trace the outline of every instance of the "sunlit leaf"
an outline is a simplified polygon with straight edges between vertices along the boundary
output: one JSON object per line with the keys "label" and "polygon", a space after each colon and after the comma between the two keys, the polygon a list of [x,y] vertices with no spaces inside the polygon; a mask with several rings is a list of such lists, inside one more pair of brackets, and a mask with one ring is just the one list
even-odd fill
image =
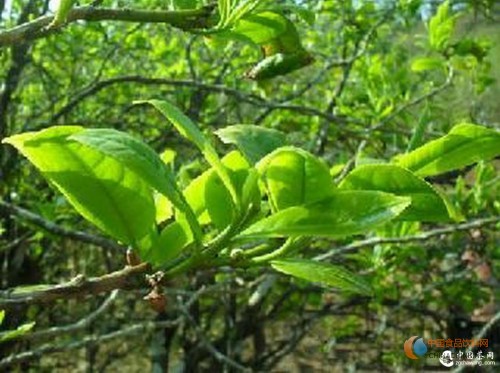
{"label": "sunlit leaf", "polygon": [[440,51],[444,51],[448,45],[452,36],[454,29],[457,16],[450,14],[450,5],[449,1],[445,1],[439,6],[435,15],[431,19],[429,23],[429,43],[435,50]]}
{"label": "sunlit leaf", "polygon": [[411,198],[412,203],[397,219],[402,220],[429,221],[446,221],[450,219],[446,204],[436,190],[428,183],[411,172],[398,166],[386,164],[373,164],[358,167],[348,174],[339,186],[340,189],[355,190],[366,190],[387,192],[400,196],[406,196]]}
{"label": "sunlit leaf", "polygon": [[253,164],[257,163],[263,157],[274,150],[285,145],[286,141],[285,136],[282,132],[254,125],[233,125],[217,130],[216,134],[224,143],[235,144],[238,148],[245,156],[249,162]]}
{"label": "sunlit leaf", "polygon": [[275,260],[271,262],[272,267],[278,271],[283,273],[309,281],[340,289],[347,292],[367,295],[371,295],[371,286],[361,277],[341,267],[315,261],[299,259],[285,259],[281,260]]}
{"label": "sunlit leaf", "polygon": [[113,158],[71,139],[75,135],[84,131],[84,128],[75,126],[62,126],[49,128],[38,132],[27,133],[10,137],[3,141],[14,146],[34,164],[50,182],[61,191],[80,214],[104,231],[122,242],[145,250],[149,248],[141,246],[147,236],[151,236],[156,234],[154,229],[155,211],[151,188],[146,182],[122,163]]}
{"label": "sunlit leaf", "polygon": [[276,150],[264,158],[258,163],[257,167],[266,188],[271,204],[275,210],[281,210],[291,206],[295,206],[310,203],[324,199],[332,193],[335,187],[331,179],[328,167],[323,161],[302,149],[290,147],[284,147]]}
{"label": "sunlit leaf", "polygon": [[411,67],[412,71],[418,72],[423,71],[433,70],[437,69],[441,69],[445,67],[445,60],[441,57],[420,57],[422,58],[415,59],[412,63]]}
{"label": "sunlit leaf", "polygon": [[216,151],[211,143],[191,120],[176,107],[167,101],[155,100],[149,100],[147,101],[140,101],[136,103],[147,103],[152,105],[159,111],[171,122],[181,135],[195,144],[208,162],[215,170],[228,190],[232,198],[236,205],[239,205],[238,196],[236,192],[226,169],[220,160]]}
{"label": "sunlit leaf", "polygon": [[177,257],[187,245],[193,241],[192,235],[187,225],[179,222],[173,222],[163,229],[158,240],[153,248],[149,261],[153,264],[159,266],[163,265]]}
{"label": "sunlit leaf", "polygon": [[400,155],[394,158],[393,162],[398,165],[412,171],[417,175],[422,177],[435,175],[463,167],[481,160],[488,160],[500,155],[500,132],[481,126],[470,124],[461,124],[456,126],[446,135],[433,141],[429,142],[407,154]]}
{"label": "sunlit leaf", "polygon": [[287,208],[258,221],[241,233],[240,237],[289,237],[304,236],[342,237],[365,232],[393,219],[403,212],[411,204],[411,199],[407,197],[399,197],[388,193],[369,191],[337,191],[325,200],[302,206],[296,206]]}
{"label": "sunlit leaf", "polygon": [[5,332],[0,333],[0,342],[6,342],[6,341],[14,339],[24,335],[30,332],[35,325],[37,323],[33,322],[31,322],[19,326],[17,329],[13,330],[9,330]]}

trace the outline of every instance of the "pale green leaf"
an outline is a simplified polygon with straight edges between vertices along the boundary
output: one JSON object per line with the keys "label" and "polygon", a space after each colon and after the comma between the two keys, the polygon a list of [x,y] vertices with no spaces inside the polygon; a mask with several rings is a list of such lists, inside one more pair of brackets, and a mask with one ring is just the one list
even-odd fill
{"label": "pale green leaf", "polygon": [[17,329],[13,330],[9,330],[5,332],[0,333],[0,342],[5,342],[22,336],[26,334],[32,330],[36,323],[35,322],[31,322],[19,326]]}
{"label": "pale green leaf", "polygon": [[331,179],[328,167],[323,161],[302,149],[291,147],[284,147],[276,150],[264,158],[258,163],[257,167],[266,188],[271,203],[274,210],[281,210],[291,206],[295,206],[310,203],[324,199],[332,193],[335,187]]}
{"label": "pale green leaf", "polygon": [[398,166],[386,164],[373,164],[358,167],[348,174],[339,186],[340,189],[355,190],[366,190],[387,192],[400,196],[406,196],[411,198],[412,203],[398,218],[399,220],[422,221],[446,221],[451,219],[445,203],[436,190],[428,183],[411,172]]}
{"label": "pale green leaf", "polygon": [[257,163],[261,158],[278,148],[284,146],[286,142],[285,135],[279,131],[254,125],[233,125],[217,130],[216,134],[225,144],[235,144],[247,159],[247,160],[253,164]]}
{"label": "pale green leaf", "polygon": [[425,177],[435,175],[453,170],[458,169],[481,160],[488,160],[500,155],[500,132],[481,126],[470,124],[461,124],[456,126],[446,135],[428,143],[406,154],[401,155],[394,158],[393,163],[410,170],[419,176]]}
{"label": "pale green leaf", "polygon": [[75,141],[70,137],[85,130],[76,126],[63,126],[49,128],[38,132],[27,133],[10,137],[3,141],[14,146],[34,164],[50,182],[58,188],[81,215],[107,233],[120,241],[141,249],[143,255],[148,248],[141,245],[147,236],[154,236],[155,209],[151,189],[144,181],[122,163],[113,158]]}
{"label": "pale green leaf", "polygon": [[397,217],[410,205],[411,199],[407,197],[400,197],[387,193],[372,191],[336,191],[324,200],[306,205],[287,208],[258,221],[241,233],[240,237],[244,238],[249,237],[281,237],[288,236],[292,237],[305,236],[342,237],[366,232]]}
{"label": "pale green leaf", "polygon": [[128,134],[112,129],[86,129],[70,137],[70,139],[75,140],[104,154],[117,160],[146,181],[152,187],[170,199],[176,208],[184,212],[186,211],[187,207],[181,193],[177,187],[174,176],[170,168],[165,164],[157,153],[142,141]]}
{"label": "pale green leaf", "polygon": [[439,69],[443,69],[445,66],[445,60],[441,57],[420,57],[422,58],[418,58],[413,61],[411,67],[412,71],[418,72]]}
{"label": "pale green leaf", "polygon": [[152,105],[166,117],[174,126],[181,135],[195,144],[208,162],[215,170],[228,190],[236,206],[239,206],[238,196],[229,176],[228,172],[220,160],[211,142],[207,139],[193,122],[175,106],[167,101],[155,100],[150,100],[146,101],[140,101],[136,103],[147,103]]}
{"label": "pale green leaf", "polygon": [[251,14],[239,20],[232,29],[230,33],[232,37],[259,45],[269,42],[274,39],[276,39],[286,31],[288,20],[283,15],[273,12],[268,11],[264,12],[261,12],[257,14]]}
{"label": "pale green leaf", "polygon": [[275,260],[271,262],[272,267],[278,271],[299,278],[312,282],[319,283],[330,287],[334,287],[347,292],[352,293],[366,295],[370,295],[372,292],[370,284],[366,282],[363,278],[341,267],[310,260],[296,259],[284,259],[282,260]]}
{"label": "pale green leaf", "polygon": [[451,10],[449,1],[445,1],[439,6],[435,15],[431,19],[429,23],[429,42],[432,48],[441,52],[445,51],[449,44],[454,31],[457,16],[451,14]]}
{"label": "pale green leaf", "polygon": [[179,222],[173,222],[163,229],[158,240],[153,248],[149,261],[154,265],[159,266],[163,265],[176,258],[188,244],[192,242],[193,238],[188,226]]}

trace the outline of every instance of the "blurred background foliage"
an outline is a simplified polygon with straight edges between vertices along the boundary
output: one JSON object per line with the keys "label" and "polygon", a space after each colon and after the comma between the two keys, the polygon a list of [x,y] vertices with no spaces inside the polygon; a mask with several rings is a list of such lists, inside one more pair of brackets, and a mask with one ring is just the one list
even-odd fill
{"label": "blurred background foliage", "polygon": [[[220,42],[159,24],[107,22],[77,22],[48,37],[0,50],[1,137],[58,124],[77,124],[90,127],[113,127],[139,136],[159,152],[172,148],[176,153],[174,167],[183,186],[207,168],[191,146],[182,139],[151,109],[132,105],[133,100],[155,98],[172,100],[208,134],[230,124],[257,124],[286,132],[295,144],[322,155],[331,168],[332,177],[338,177],[346,165],[384,159],[413,148],[448,131],[455,123],[468,122],[499,128],[500,50],[499,2],[492,1],[451,1],[452,15],[458,15],[452,37],[445,49],[438,50],[429,43],[429,21],[442,1],[408,0],[362,1],[306,1],[279,1],[304,7],[315,20],[310,25],[293,12],[289,15],[299,30],[303,46],[315,57],[312,65],[260,85],[243,77],[244,72],[261,58],[259,48],[237,42]],[[274,274],[268,269],[237,271],[226,268],[215,275],[210,269],[174,280],[167,290],[172,307],[204,284],[211,287],[190,310],[195,324],[185,322],[178,326],[97,343],[85,343],[71,351],[63,348],[91,336],[99,336],[158,318],[142,299],[146,288],[119,293],[108,310],[76,333],[62,334],[52,341],[25,337],[0,345],[1,356],[35,350],[46,343],[63,347],[33,356],[10,369],[41,371],[139,371],[157,366],[166,357],[154,349],[156,345],[168,350],[171,371],[238,371],[206,349],[206,339],[227,357],[257,371],[398,371],[435,366],[436,360],[409,361],[402,352],[402,343],[413,334],[429,339],[471,337],[486,320],[477,313],[499,299],[500,239],[493,225],[453,231],[404,242],[369,244],[348,249],[360,239],[315,241],[309,249],[321,253],[340,248],[329,260],[370,276],[377,292],[374,298],[352,296]],[[55,234],[10,213],[4,206],[0,222],[1,289],[17,286],[63,282],[81,273],[94,277],[124,267],[125,255]],[[25,208],[69,230],[93,231],[22,157],[3,145],[0,149],[0,196],[4,202]],[[468,221],[500,215],[498,159],[440,177],[435,180]],[[2,328],[11,329],[35,320],[35,330],[73,323],[96,311],[106,295],[42,305],[23,306],[7,313]],[[51,1],[1,1],[0,31],[55,9]],[[437,229],[434,224],[392,223],[369,238],[397,238],[417,236]],[[182,1],[107,1],[102,6],[153,9],[179,9]],[[249,301],[265,288],[263,299]],[[485,263],[489,269],[489,277],[480,272]],[[221,153],[229,149],[219,143]]]}

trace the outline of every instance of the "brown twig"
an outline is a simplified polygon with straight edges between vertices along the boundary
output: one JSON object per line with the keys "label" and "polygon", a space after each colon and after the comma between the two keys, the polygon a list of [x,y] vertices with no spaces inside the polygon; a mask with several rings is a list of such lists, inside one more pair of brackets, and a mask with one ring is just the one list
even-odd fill
{"label": "brown twig", "polygon": [[47,220],[41,216],[23,208],[0,199],[0,208],[2,208],[13,214],[34,224],[53,234],[82,242],[91,244],[117,252],[125,253],[125,248],[113,241],[104,237],[91,234],[86,232],[66,229],[51,221]]}
{"label": "brown twig", "polygon": [[54,301],[60,299],[65,299],[93,295],[118,289],[125,289],[131,287],[132,279],[138,274],[143,274],[151,269],[149,263],[143,263],[132,267],[126,267],[122,269],[99,277],[89,278],[80,275],[65,283],[54,285],[47,285],[42,288],[37,290],[23,289],[20,290],[15,288],[0,292],[0,308],[6,308],[21,304],[45,303]]}
{"label": "brown twig", "polygon": [[[112,340],[139,334],[143,335],[151,331],[174,326],[180,324],[184,319],[183,314],[174,319],[157,322],[152,321],[144,322],[125,327],[107,334],[101,335],[92,335],[84,338],[84,339],[69,343],[66,342],[57,344],[51,343],[45,344],[38,348],[12,355],[0,360],[0,369],[4,369],[9,366],[32,360],[46,355],[52,353],[77,349],[108,342]],[[185,304],[185,308],[189,308],[202,294],[206,293],[209,288],[203,287],[198,290],[189,298]]]}
{"label": "brown twig", "polygon": [[356,250],[361,248],[374,246],[381,244],[404,244],[412,242],[423,242],[442,235],[452,234],[456,232],[463,231],[495,224],[500,223],[500,216],[495,216],[493,217],[477,219],[472,221],[464,223],[445,227],[432,230],[415,235],[399,237],[377,237],[355,242],[344,246],[335,248],[323,254],[317,256],[313,259],[321,261],[329,259],[339,254]]}

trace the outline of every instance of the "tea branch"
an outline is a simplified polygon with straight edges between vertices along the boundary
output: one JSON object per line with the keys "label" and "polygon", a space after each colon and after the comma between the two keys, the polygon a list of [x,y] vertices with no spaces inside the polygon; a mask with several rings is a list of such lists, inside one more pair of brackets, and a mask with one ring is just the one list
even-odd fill
{"label": "tea branch", "polygon": [[57,224],[45,218],[26,209],[0,199],[0,209],[3,209],[7,211],[11,214],[34,224],[52,234],[101,247],[112,251],[124,253],[125,252],[125,248],[114,241],[101,236],[94,235],[86,232],[75,230],[71,230],[64,228]]}
{"label": "tea branch", "polygon": [[[69,343],[65,342],[57,344],[49,343],[43,345],[39,348],[8,356],[0,361],[0,369],[17,364],[39,358],[48,354],[53,353],[78,349],[93,345],[102,344],[117,339],[122,339],[129,336],[138,335],[143,335],[152,331],[178,325],[184,320],[184,316],[181,315],[174,319],[161,321],[148,321],[132,325],[106,334],[89,336],[81,340]],[[206,292],[208,288],[203,287],[193,293],[184,305],[187,309],[198,300],[200,296]]]}
{"label": "tea branch", "polygon": [[123,289],[130,288],[132,284],[132,280],[139,274],[143,274],[147,272],[151,269],[149,263],[142,263],[135,266],[128,266],[120,270],[98,277],[86,278],[82,275],[77,276],[68,282],[55,285],[38,285],[35,287],[14,288],[0,292],[0,308],[6,308],[21,304],[45,303],[54,301],[58,299],[79,298],[91,294],[93,295],[118,289]]}
{"label": "tea branch", "polygon": [[384,244],[404,244],[414,242],[424,242],[443,235],[447,235],[462,231],[466,231],[472,229],[476,229],[500,223],[500,216],[494,216],[496,217],[482,218],[468,222],[436,229],[414,235],[399,237],[377,237],[359,241],[343,246],[335,248],[323,254],[317,256],[313,259],[321,261],[329,259],[339,254],[356,250],[361,248]]}
{"label": "tea branch", "polygon": [[74,23],[81,20],[90,22],[111,21],[131,22],[140,23],[161,23],[185,30],[201,29],[207,26],[211,15],[214,9],[214,5],[209,5],[198,9],[190,10],[169,11],[155,10],[147,10],[123,8],[119,9],[107,8],[100,8],[93,6],[76,7],[70,10],[63,24],[49,27],[54,19],[54,15],[45,15],[30,21],[0,32],[0,48],[14,45],[47,36],[61,30],[70,23]]}

